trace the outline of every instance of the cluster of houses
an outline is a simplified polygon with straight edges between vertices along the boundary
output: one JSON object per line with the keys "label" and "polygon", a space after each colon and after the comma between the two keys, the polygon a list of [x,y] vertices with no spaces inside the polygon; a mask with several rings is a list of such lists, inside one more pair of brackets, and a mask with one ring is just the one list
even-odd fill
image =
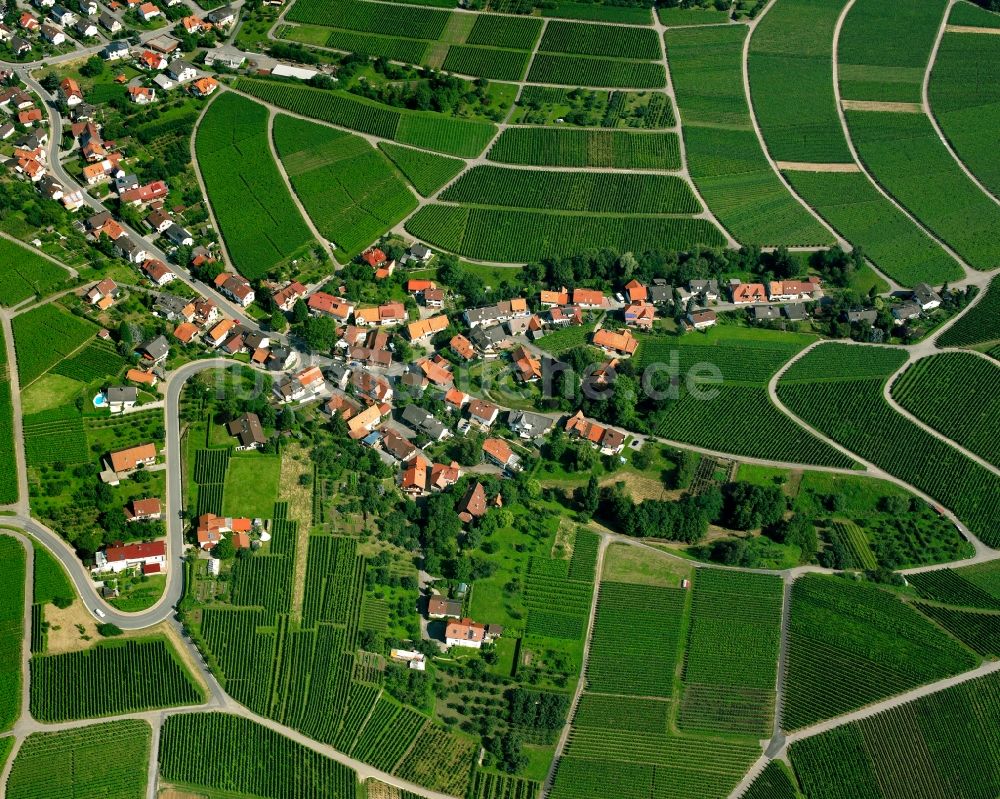
{"label": "cluster of houses", "polygon": [[503,629],[500,625],[480,624],[464,616],[461,601],[435,594],[429,597],[427,614],[430,619],[446,621],[445,642],[448,647],[459,647],[480,649],[484,643],[490,643],[502,636]]}
{"label": "cluster of houses", "polygon": [[[40,13],[39,17],[27,10],[21,11],[15,28],[0,22],[0,42],[4,42],[15,57],[24,57],[33,52],[35,43],[42,42],[53,47],[60,47],[69,41],[66,31],[70,29],[73,36],[80,39],[90,38],[97,34],[97,30],[89,21],[80,19],[79,15],[52,0],[32,0],[33,4]],[[79,3],[81,11],[86,14],[89,4],[83,0]]]}

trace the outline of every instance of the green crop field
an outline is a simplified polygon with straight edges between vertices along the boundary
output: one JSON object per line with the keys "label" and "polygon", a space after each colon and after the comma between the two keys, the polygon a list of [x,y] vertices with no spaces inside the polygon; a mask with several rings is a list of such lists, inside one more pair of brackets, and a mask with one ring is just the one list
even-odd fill
{"label": "green crop field", "polygon": [[358,254],[417,207],[417,200],[385,156],[361,137],[295,118],[279,115],[274,121],[274,138],[277,151],[297,195],[319,231],[324,237],[336,243],[347,259]]}
{"label": "green crop field", "polygon": [[778,396],[788,408],[808,423],[857,454],[920,489],[953,511],[987,543],[1000,541],[1000,478],[963,455],[958,450],[918,427],[892,409],[882,398],[882,385],[890,373],[904,362],[905,356],[900,350],[827,344],[813,350],[786,373],[778,384]]}
{"label": "green crop field", "polygon": [[[596,692],[627,693],[644,696],[671,697],[673,690],[673,674],[678,655],[679,638],[684,616],[685,592],[675,589],[602,581],[592,635],[590,659],[587,668],[588,688]],[[646,630],[643,636],[629,635],[626,630]]]}
{"label": "green crop field", "polygon": [[[137,712],[154,708],[198,704],[204,701],[204,692],[197,685],[166,638],[150,638],[103,643],[83,651],[56,655],[34,656],[31,665],[31,711],[34,718],[42,721],[53,722]],[[156,680],[149,679],[155,673]]]}
{"label": "green crop field", "polygon": [[227,248],[238,271],[248,279],[255,279],[270,273],[316,244],[292,199],[272,157],[268,140],[268,111],[264,107],[233,94],[228,93],[215,99],[199,124],[196,137],[196,153],[209,198]]}
{"label": "green crop field", "polygon": [[940,126],[962,160],[996,197],[1000,193],[1000,157],[996,154],[995,137],[990,134],[1000,127],[1000,37],[993,35],[947,33],[942,40],[933,69],[929,90],[931,108]]}
{"label": "green crop field", "polygon": [[[267,799],[356,799],[357,777],[354,771],[248,719],[224,713],[195,713],[171,716],[164,721],[158,756],[163,779],[175,784]],[[203,744],[208,740],[213,741],[210,748]]]}
{"label": "green crop field", "polygon": [[657,60],[661,58],[660,48],[655,31],[649,28],[637,28],[614,25],[594,25],[560,21],[551,21],[547,26],[539,47],[542,52],[574,54],[596,56],[605,56],[618,59]]}
{"label": "green crop field", "polygon": [[471,258],[504,262],[525,262],[539,258],[565,256],[592,248],[606,247],[619,250],[688,249],[697,245],[722,246],[722,236],[712,224],[704,219],[607,215],[587,215],[428,204],[406,222],[406,228],[413,236],[446,250]]}
{"label": "green crop field", "polygon": [[1000,610],[1000,597],[983,588],[967,577],[969,570],[957,571],[950,569],[942,569],[908,576],[907,580],[916,590],[919,595],[924,598],[949,604],[989,610]]}
{"label": "green crop field", "polygon": [[479,165],[465,173],[440,196],[443,201],[467,204],[535,209],[581,211],[608,213],[696,214],[701,208],[690,187],[682,178],[670,175],[645,175],[635,174],[525,170],[486,165]]}
{"label": "green crop field", "polygon": [[780,761],[774,760],[769,763],[742,795],[740,799],[800,799],[800,795],[786,767]]}
{"label": "green crop field", "polygon": [[97,332],[96,326],[85,320],[67,313],[54,304],[49,303],[17,316],[12,322],[21,390],[47,371],[58,362],[78,349]]}
{"label": "green crop field", "polygon": [[626,88],[641,89],[664,88],[666,78],[663,65],[657,62],[624,60],[587,56],[538,53],[532,62],[528,77],[531,82],[600,88]]}
{"label": "green crop field", "polygon": [[1000,623],[996,614],[960,610],[925,604],[916,604],[918,609],[974,651],[982,656],[995,657],[1000,656]]}
{"label": "green crop field", "polygon": [[236,517],[267,518],[271,516],[278,493],[281,457],[256,453],[235,454],[229,461],[225,481],[225,490],[222,513],[226,515]]}
{"label": "green crop field", "polygon": [[465,43],[471,45],[479,45],[502,48],[529,51],[534,47],[542,28],[541,20],[528,17],[517,17],[486,14],[476,15],[475,21]]}
{"label": "green crop field", "polygon": [[25,554],[20,542],[8,535],[0,535],[0,583],[3,599],[0,603],[0,732],[10,730],[18,718],[21,710],[22,666],[22,647],[24,632]]}
{"label": "green crop field", "polygon": [[430,196],[454,178],[464,168],[465,163],[461,160],[384,142],[378,146],[404,175],[407,179],[422,196]]}
{"label": "green crop field", "polygon": [[677,721],[682,730],[722,731],[765,738],[771,730],[780,629],[783,584],[780,578],[713,569],[700,569],[695,578],[687,651],[683,677],[685,687]]}
{"label": "green crop field", "polygon": [[352,2],[348,0],[297,0],[286,15],[289,21],[332,26],[369,33],[402,32],[413,38],[424,39],[438,39],[451,16],[450,12],[385,3]]}
{"label": "green crop field", "polygon": [[85,463],[90,457],[83,420],[76,408],[64,406],[35,414],[23,416],[26,461],[29,466],[35,466],[60,462],[66,464]]}
{"label": "green crop field", "polygon": [[69,273],[49,260],[25,246],[21,246],[7,239],[0,239],[0,306],[11,307],[33,296],[43,297],[60,287],[69,280]]}
{"label": "green crop field", "polygon": [[117,352],[112,345],[95,340],[90,342],[82,349],[72,356],[59,362],[51,371],[81,382],[86,383],[118,375],[125,365],[125,361]]}
{"label": "green crop field", "polygon": [[1000,341],[1000,277],[994,277],[986,291],[979,298],[975,305],[969,309],[950,327],[941,334],[937,344],[943,347],[955,347],[976,346]]}
{"label": "green crop field", "polygon": [[845,115],[860,156],[876,180],[919,220],[977,269],[993,269],[1000,260],[1000,243],[994,233],[1000,225],[1000,208],[979,189],[960,169],[939,139],[929,119],[921,114],[849,111]]}
{"label": "green crop field", "polygon": [[866,256],[885,274],[907,287],[923,281],[937,286],[946,281],[959,279],[963,273],[960,265],[936,242],[919,228],[876,189],[865,175],[859,172],[849,173],[786,171],[785,176],[797,193],[845,238],[863,249]]}
{"label": "green crop field", "polygon": [[945,13],[947,0],[903,0],[887,5],[879,0],[858,0],[847,14],[840,36],[838,57],[841,94],[847,100],[920,103],[924,73],[937,32]]}
{"label": "green crop field", "polygon": [[838,16],[848,0],[778,0],[755,29],[750,42],[749,71],[752,99],[756,115],[771,156],[778,161],[829,163],[851,163],[852,159],[837,114],[832,71],[833,33]]}
{"label": "green crop field", "polygon": [[530,56],[530,52],[454,44],[450,46],[442,66],[444,70],[470,76],[503,81],[518,81],[523,78]]}
{"label": "green crop field", "polygon": [[[26,738],[15,759],[7,785],[7,798],[16,799],[145,799],[152,732],[148,722],[136,720],[122,720],[68,731],[32,734]],[[109,766],[109,757],[113,762],[113,768]]]}
{"label": "green crop field", "polygon": [[994,465],[1000,467],[1000,453],[997,446],[1000,418],[1000,367],[985,358],[967,353],[950,352],[919,360],[903,373],[893,384],[892,393],[895,400],[919,419]]}
{"label": "green crop field", "polygon": [[679,144],[676,133],[656,133],[602,130],[558,129],[515,127],[504,131],[487,155],[491,161],[521,165],[579,167],[610,167],[624,169],[675,170],[680,168]]}
{"label": "green crop field", "polygon": [[801,245],[830,243],[832,237],[785,188],[770,167],[752,129],[742,82],[741,62],[743,45],[747,32],[744,26],[671,29],[665,35],[668,55],[684,132],[691,175],[710,208],[735,238],[744,243]]}
{"label": "green crop field", "polygon": [[910,796],[986,799],[1000,795],[1000,772],[984,765],[1000,745],[1000,676],[995,673],[920,698],[903,705],[792,744],[789,753],[805,795],[812,799],[888,799]]}
{"label": "green crop field", "polygon": [[0,504],[8,504],[16,502],[18,498],[18,479],[15,462],[13,427],[13,411],[10,378],[8,370],[6,344],[3,332],[0,329]]}
{"label": "green crop field", "polygon": [[317,89],[310,87],[250,78],[237,78],[234,88],[277,106],[301,115],[330,122],[342,127],[421,148],[463,157],[476,157],[486,146],[496,132],[496,126],[487,122],[446,117],[434,113],[397,109],[342,91]]}
{"label": "green crop field", "polygon": [[833,576],[807,575],[795,581],[792,592],[787,672],[781,722],[788,729],[797,729],[830,718],[918,686],[973,668],[977,661],[971,653],[892,594],[872,585]]}
{"label": "green crop field", "polygon": [[952,25],[992,28],[1000,28],[1000,14],[992,13],[981,7],[974,5],[970,2],[959,2],[953,6],[948,22]]}

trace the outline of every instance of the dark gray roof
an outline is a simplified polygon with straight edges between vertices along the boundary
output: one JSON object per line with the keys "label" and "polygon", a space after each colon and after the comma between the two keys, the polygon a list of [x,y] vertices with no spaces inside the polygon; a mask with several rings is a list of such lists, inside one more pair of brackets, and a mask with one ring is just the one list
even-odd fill
{"label": "dark gray roof", "polygon": [[805,319],[807,314],[805,305],[802,303],[791,303],[784,306],[783,309],[785,316],[790,320],[796,321]]}
{"label": "dark gray roof", "polygon": [[779,308],[772,306],[763,305],[753,306],[752,310],[753,316],[756,321],[769,320],[780,318],[781,313]]}
{"label": "dark gray roof", "polygon": [[852,323],[865,322],[874,323],[878,317],[878,312],[874,309],[863,309],[859,310],[850,310],[846,312],[847,321]]}
{"label": "dark gray roof", "polygon": [[519,411],[510,411],[508,414],[508,426],[533,437],[545,434],[553,425],[554,421],[550,418],[541,414]]}
{"label": "dark gray roof", "polygon": [[142,347],[142,351],[154,359],[158,359],[167,355],[169,351],[169,345],[167,339],[161,335]]}
{"label": "dark gray roof", "polygon": [[649,300],[654,303],[661,303],[671,301],[673,297],[673,287],[666,284],[658,284],[647,287]]}
{"label": "dark gray roof", "polygon": [[109,402],[114,403],[136,402],[138,398],[138,389],[135,387],[109,387],[107,391],[107,398]]}

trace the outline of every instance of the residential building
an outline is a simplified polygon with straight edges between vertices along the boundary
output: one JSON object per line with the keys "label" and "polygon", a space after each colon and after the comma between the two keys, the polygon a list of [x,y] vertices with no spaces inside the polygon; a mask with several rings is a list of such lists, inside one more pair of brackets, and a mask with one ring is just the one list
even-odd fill
{"label": "residential building", "polygon": [[476,623],[470,619],[466,618],[457,621],[452,621],[447,624],[445,635],[446,643],[449,647],[456,646],[469,648],[480,649],[485,638],[486,629],[484,625]]}
{"label": "residential building", "polygon": [[439,619],[450,618],[461,619],[463,614],[462,602],[458,600],[445,597],[441,595],[431,595],[428,601],[428,617],[432,619]]}
{"label": "residential building", "polygon": [[139,348],[138,351],[141,355],[144,362],[155,364],[159,364],[163,362],[167,359],[169,352],[169,344],[166,338],[161,335]]}
{"label": "residential building", "polygon": [[920,305],[921,310],[928,311],[941,307],[942,299],[939,293],[926,283],[919,283],[914,288],[912,294],[913,301]]}
{"label": "residential building", "polygon": [[304,298],[307,292],[306,287],[297,281],[292,281],[286,286],[272,294],[272,300],[277,307],[286,312],[290,312],[298,300]]}
{"label": "residential building", "polygon": [[523,411],[508,411],[508,427],[523,439],[534,439],[544,435],[553,427],[554,421],[550,417],[540,414]]}
{"label": "residential building", "polygon": [[715,312],[711,310],[697,310],[687,314],[686,321],[694,330],[703,330],[715,325],[717,322],[717,316]]}
{"label": "residential building", "polygon": [[607,300],[601,291],[583,288],[576,288],[573,292],[573,304],[578,305],[583,308],[593,309],[594,308],[603,308],[607,307]]}
{"label": "residential building", "polygon": [[602,328],[594,333],[593,344],[607,353],[624,357],[633,356],[638,346],[638,340],[627,330],[620,333]]}
{"label": "residential building", "polygon": [[142,466],[147,466],[155,463],[156,451],[154,444],[149,443],[109,453],[107,461],[111,471],[119,475],[129,473]]}
{"label": "residential building", "polygon": [[920,317],[921,311],[920,303],[908,301],[892,307],[891,312],[896,326],[904,325],[907,321]]}
{"label": "residential building", "polygon": [[511,471],[520,470],[520,459],[513,451],[505,440],[498,438],[487,438],[483,444],[483,451],[488,461],[492,462],[504,469]]}
{"label": "residential building", "polygon": [[820,289],[820,278],[812,277],[805,281],[799,281],[787,280],[770,282],[768,288],[769,299],[773,302],[790,302],[807,301],[815,299]]}
{"label": "residential building", "polygon": [[124,412],[134,407],[138,400],[138,389],[134,387],[109,387],[105,393],[111,414]]}
{"label": "residential building", "polygon": [[242,307],[246,307],[254,301],[256,295],[249,282],[242,276],[236,273],[222,272],[215,278],[214,285],[221,293],[236,302]]}
{"label": "residential building", "polygon": [[732,300],[735,305],[744,305],[758,303],[766,303],[768,298],[766,289],[763,284],[757,283],[741,283],[733,287],[732,292]]}
{"label": "residential building", "polygon": [[644,330],[651,330],[656,317],[654,305],[643,302],[633,302],[624,310],[624,320],[627,327],[636,328]]}
{"label": "residential building", "polygon": [[487,511],[487,500],[484,487],[481,482],[477,482],[469,487],[456,509],[458,513],[460,520],[466,523],[470,523],[475,519],[481,518]]}
{"label": "residential building", "polygon": [[164,263],[157,259],[148,259],[142,263],[141,270],[148,279],[158,286],[162,286],[176,278],[176,274]]}
{"label": "residential building", "polygon": [[449,324],[447,317],[443,315],[440,315],[410,323],[407,327],[408,336],[412,342],[420,342],[429,338],[433,335],[448,328]]}
{"label": "residential building", "polygon": [[477,399],[473,399],[469,402],[468,409],[470,419],[477,424],[487,429],[491,427],[496,420],[500,410],[498,406],[488,401]]}
{"label": "residential building", "polygon": [[231,436],[236,437],[239,443],[236,449],[242,451],[260,448],[267,442],[258,416],[254,413],[247,412],[227,423],[227,430]]}
{"label": "residential building", "polygon": [[109,547],[95,553],[95,566],[90,570],[94,573],[113,573],[118,574],[132,568],[141,568],[145,574],[154,573],[161,573],[167,569],[166,554],[166,545],[164,541],[152,541],[154,542],[132,544],[121,546]]}
{"label": "residential building", "polygon": [[147,498],[145,499],[134,499],[125,506],[125,516],[127,522],[157,520],[161,518],[161,504],[159,498]]}

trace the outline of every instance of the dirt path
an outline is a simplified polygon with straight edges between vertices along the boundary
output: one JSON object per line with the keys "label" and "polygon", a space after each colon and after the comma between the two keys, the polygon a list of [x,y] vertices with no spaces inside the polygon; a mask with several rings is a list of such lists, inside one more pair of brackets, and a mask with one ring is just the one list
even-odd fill
{"label": "dirt path", "polygon": [[1000,28],[994,28],[958,25],[945,25],[945,32],[967,34],[1000,35]]}
{"label": "dirt path", "polygon": [[822,173],[856,173],[861,171],[860,167],[855,163],[819,163],[784,161],[776,161],[775,164],[779,170],[788,171],[796,171]]}
{"label": "dirt path", "polygon": [[907,113],[918,114],[923,112],[923,107],[918,103],[876,101],[854,100],[845,100],[841,100],[841,106],[845,110],[876,112]]}

